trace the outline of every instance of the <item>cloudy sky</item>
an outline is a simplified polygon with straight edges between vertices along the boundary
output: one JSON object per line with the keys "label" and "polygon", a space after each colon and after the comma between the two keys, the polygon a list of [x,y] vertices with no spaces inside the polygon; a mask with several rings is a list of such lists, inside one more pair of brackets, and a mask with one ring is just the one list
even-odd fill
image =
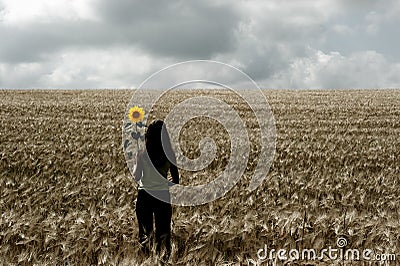
{"label": "cloudy sky", "polygon": [[211,59],[231,64],[248,74],[263,88],[400,88],[400,0],[390,0],[220,0],[184,1],[148,0],[0,0],[0,88],[127,88],[136,87],[152,73],[171,64],[192,59]]}

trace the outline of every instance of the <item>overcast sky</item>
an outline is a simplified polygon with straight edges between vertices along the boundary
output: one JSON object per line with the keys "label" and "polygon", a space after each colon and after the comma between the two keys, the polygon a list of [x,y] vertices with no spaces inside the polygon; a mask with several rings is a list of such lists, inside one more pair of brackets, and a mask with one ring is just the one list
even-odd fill
{"label": "overcast sky", "polygon": [[196,59],[211,59],[231,64],[245,72],[264,88],[400,88],[400,0],[254,0],[232,1],[204,0],[200,1],[134,0],[0,0],[0,88],[126,88],[137,87],[150,74],[173,63]]}

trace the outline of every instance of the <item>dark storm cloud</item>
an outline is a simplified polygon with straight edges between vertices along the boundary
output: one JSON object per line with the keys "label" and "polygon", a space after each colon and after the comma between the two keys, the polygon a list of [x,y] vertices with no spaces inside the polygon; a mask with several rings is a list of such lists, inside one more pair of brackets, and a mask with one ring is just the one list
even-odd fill
{"label": "dark storm cloud", "polygon": [[0,34],[3,38],[3,42],[0,45],[0,60],[6,62],[14,63],[23,62],[37,62],[50,59],[55,53],[62,49],[70,47],[91,47],[111,45],[115,40],[114,36],[107,35],[104,28],[99,25],[92,22],[86,22],[86,23],[62,20],[57,20],[50,23],[36,22],[18,27],[13,27],[5,25],[0,25]]}
{"label": "dark storm cloud", "polygon": [[[261,80],[270,78],[286,68],[290,65],[294,58],[306,56],[308,47],[312,44],[318,43],[326,29],[324,18],[319,15],[312,9],[306,10],[302,7],[295,6],[280,10],[265,12],[254,13],[245,9],[242,12],[241,30],[238,35],[239,43],[236,55],[239,62],[244,71],[256,80]],[[301,13],[298,8],[302,9]]]}
{"label": "dark storm cloud", "polygon": [[241,67],[263,87],[320,88],[381,87],[394,87],[399,86],[399,78],[394,78],[399,69],[398,64],[400,60],[398,47],[400,39],[396,33],[399,20],[395,10],[400,11],[398,1],[357,1],[353,2],[345,1],[325,1],[321,2],[302,0],[303,1],[280,2],[276,1],[264,2],[260,1],[252,10],[244,10],[242,15],[244,27],[236,55]]}
{"label": "dark storm cloud", "polygon": [[53,52],[63,45],[63,40],[56,37],[49,28],[45,29],[42,28],[37,25],[37,29],[33,28],[16,28],[0,24],[0,36],[2,36],[2,41],[0,45],[0,61],[9,63],[32,62],[42,61],[45,55]]}
{"label": "dark storm cloud", "polygon": [[141,47],[151,53],[163,56],[174,56],[180,58],[209,58],[213,55],[219,53],[226,53],[232,51],[236,43],[235,34],[240,18],[232,5],[224,4],[215,4],[211,1],[159,1],[155,0],[145,1],[133,1],[127,0],[111,1],[101,0],[97,7],[100,16],[105,23],[121,34],[120,38],[139,44]]}

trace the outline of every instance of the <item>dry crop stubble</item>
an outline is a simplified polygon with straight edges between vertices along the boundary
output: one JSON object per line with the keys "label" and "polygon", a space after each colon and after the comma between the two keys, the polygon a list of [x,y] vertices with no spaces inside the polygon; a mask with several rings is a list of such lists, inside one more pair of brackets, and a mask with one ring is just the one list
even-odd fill
{"label": "dry crop stubble", "polygon": [[[246,190],[259,152],[259,135],[254,117],[247,105],[234,95],[222,90],[203,91],[183,90],[167,94],[152,112],[156,117],[165,117],[174,105],[193,96],[206,95],[222,99],[235,108],[246,125],[251,143],[251,151],[244,178],[221,199],[201,206],[191,207],[174,207],[172,231],[173,235],[171,260],[174,264],[201,263],[207,264],[246,263],[247,258],[256,258],[258,249],[266,244],[271,248],[324,248],[335,245],[338,236],[347,236],[349,248],[369,248],[384,252],[400,253],[400,201],[399,180],[400,90],[303,91],[277,90],[264,91],[274,113],[277,131],[277,143],[275,159],[267,178],[260,187],[251,193]],[[136,189],[127,169],[121,145],[121,127],[126,105],[132,93],[126,90],[93,90],[89,91],[0,91],[0,143],[1,147],[0,190],[0,264],[62,264],[66,262],[73,264],[150,264],[156,261],[154,257],[147,259],[140,254],[137,244],[137,221],[134,213]],[[202,136],[212,137],[218,145],[217,157],[207,169],[196,173],[182,171],[182,184],[200,184],[211,180],[222,171],[230,155],[229,150],[230,141],[223,128],[211,119],[198,118],[188,123],[183,129],[179,144],[187,157],[194,158],[199,155],[198,143]]]}

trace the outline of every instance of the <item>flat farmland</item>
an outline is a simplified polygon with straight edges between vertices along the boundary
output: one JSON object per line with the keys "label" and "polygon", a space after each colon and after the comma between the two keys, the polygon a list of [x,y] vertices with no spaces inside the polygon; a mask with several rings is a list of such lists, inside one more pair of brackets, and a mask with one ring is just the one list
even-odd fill
{"label": "flat farmland", "polygon": [[[179,90],[167,94],[149,116],[163,119],[177,102],[199,95],[213,97],[223,100],[234,108],[246,125],[251,142],[249,158],[243,178],[223,197],[205,205],[188,207],[173,206],[172,251],[169,263],[179,265],[219,265],[246,264],[251,260],[257,261],[257,252],[266,246],[270,249],[322,249],[336,246],[339,237],[347,239],[346,249],[371,249],[376,254],[400,254],[400,90],[264,90],[274,116],[276,129],[276,149],[273,163],[262,185],[252,192],[246,190],[256,163],[259,149],[257,125],[250,108],[231,92],[218,90]],[[131,177],[124,157],[122,145],[122,130],[125,111],[133,92],[128,90],[43,90],[23,91],[1,90],[0,95],[0,265],[99,265],[154,265],[158,259],[154,256],[147,258],[142,255],[137,243],[138,231],[135,213],[136,185]],[[216,157],[208,167],[198,173],[181,170],[181,184],[189,185],[203,183],[213,180],[217,174],[224,170],[230,155],[230,140],[223,128],[215,121],[200,117],[186,124],[179,141],[184,154],[191,159],[199,156],[199,141],[205,136],[213,138],[218,145]],[[335,260],[325,257],[310,263],[322,265],[343,264],[355,265],[360,262]]]}

